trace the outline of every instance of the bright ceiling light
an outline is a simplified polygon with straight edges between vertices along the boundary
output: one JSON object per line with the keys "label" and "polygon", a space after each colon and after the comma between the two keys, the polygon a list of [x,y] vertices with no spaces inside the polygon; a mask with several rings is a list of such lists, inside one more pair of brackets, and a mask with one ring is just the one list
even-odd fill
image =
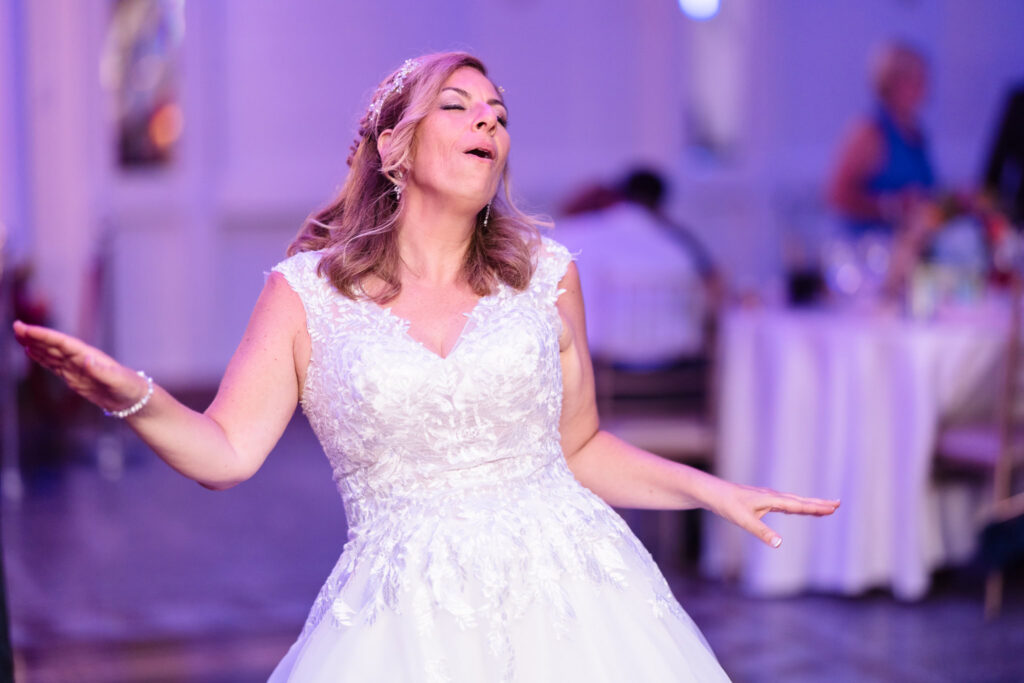
{"label": "bright ceiling light", "polygon": [[684,13],[691,18],[698,20],[704,20],[709,19],[716,15],[720,8],[720,0],[679,0],[680,7]]}

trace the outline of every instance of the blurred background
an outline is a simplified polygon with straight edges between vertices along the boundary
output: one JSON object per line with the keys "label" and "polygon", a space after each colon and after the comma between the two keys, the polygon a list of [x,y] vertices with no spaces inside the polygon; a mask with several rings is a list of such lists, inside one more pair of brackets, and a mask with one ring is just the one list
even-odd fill
{"label": "blurred background", "polygon": [[[512,192],[525,208],[555,217],[554,236],[578,253],[603,415],[609,429],[652,450],[741,481],[845,500],[829,521],[776,520],[787,543],[775,555],[699,516],[625,512],[735,680],[1024,680],[1020,503],[1014,466],[1020,321],[1020,214],[1024,4],[1016,0],[636,0],[529,0],[332,2],[321,0],[0,0],[0,239],[4,317],[48,324],[98,345],[199,408],[211,398],[268,272],[307,215],[340,187],[355,128],[377,83],[408,56],[458,48],[481,56],[510,107]],[[225,493],[208,492],[170,472],[118,424],[106,422],[24,361],[9,332],[2,333],[2,532],[9,630],[20,680],[263,680],[296,635],[345,538],[344,517],[324,459],[300,415],[257,478]]]}

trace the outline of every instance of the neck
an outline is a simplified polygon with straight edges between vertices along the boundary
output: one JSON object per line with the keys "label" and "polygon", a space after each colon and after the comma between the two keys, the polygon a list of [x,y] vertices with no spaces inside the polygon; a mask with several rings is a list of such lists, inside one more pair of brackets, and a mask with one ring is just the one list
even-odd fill
{"label": "neck", "polygon": [[458,282],[461,276],[462,268],[475,226],[476,213],[454,207],[450,201],[440,201],[436,198],[421,192],[410,192],[405,198],[405,205],[398,222],[398,243],[399,253],[405,270],[414,277],[439,286]]}

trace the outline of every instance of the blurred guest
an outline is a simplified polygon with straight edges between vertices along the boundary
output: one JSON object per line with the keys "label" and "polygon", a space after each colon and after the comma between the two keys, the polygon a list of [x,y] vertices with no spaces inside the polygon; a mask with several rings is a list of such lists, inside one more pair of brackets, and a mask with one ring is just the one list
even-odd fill
{"label": "blurred guest", "polygon": [[706,336],[707,313],[714,308],[720,295],[720,277],[708,251],[689,229],[670,220],[662,210],[667,187],[659,173],[646,169],[636,169],[619,184],[617,194],[622,200],[599,210],[579,214],[560,222],[555,235],[578,254],[584,299],[591,303],[587,323],[591,349],[595,356],[642,364],[652,364],[702,352]]}
{"label": "blurred guest", "polygon": [[907,43],[895,41],[884,44],[875,54],[871,68],[871,81],[876,100],[872,113],[856,121],[843,143],[828,188],[828,199],[841,217],[847,237],[856,242],[886,242],[886,265],[879,284],[881,294],[898,297],[940,220],[935,204],[928,201],[937,183],[920,117],[928,86],[928,67],[923,54]]}
{"label": "blurred guest", "polygon": [[672,221],[664,212],[663,203],[667,192],[667,186],[662,176],[650,170],[639,170],[629,174],[620,189],[625,200],[645,209],[650,217],[654,219],[654,224],[687,253],[704,284],[710,286],[713,282],[716,290],[720,284],[720,275],[707,248],[688,227]]}
{"label": "blurred guest", "polygon": [[1004,106],[1000,124],[990,150],[984,176],[984,186],[997,205],[1014,223],[1021,224],[1024,220],[1024,84],[1020,84],[1009,95]]}
{"label": "blurred guest", "polygon": [[573,194],[561,205],[560,214],[564,216],[573,216],[606,209],[622,201],[623,197],[616,188],[610,187],[601,182],[596,182],[584,186]]}
{"label": "blurred guest", "polygon": [[921,108],[927,92],[928,70],[924,56],[914,48],[902,42],[892,42],[881,47],[872,64],[872,84],[876,98],[873,112],[855,123],[842,145],[829,188],[829,200],[843,218],[847,231],[855,237],[871,231],[890,233],[902,226],[935,186],[935,176],[920,118]]}

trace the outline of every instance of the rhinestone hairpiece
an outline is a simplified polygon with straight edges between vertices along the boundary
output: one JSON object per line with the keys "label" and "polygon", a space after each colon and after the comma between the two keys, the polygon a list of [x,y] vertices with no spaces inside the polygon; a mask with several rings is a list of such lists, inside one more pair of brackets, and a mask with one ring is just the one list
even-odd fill
{"label": "rhinestone hairpiece", "polygon": [[382,108],[388,97],[396,93],[401,93],[404,87],[405,79],[416,69],[420,66],[420,61],[411,58],[404,61],[402,66],[395,74],[388,84],[379,91],[371,103],[369,110],[369,117],[371,122],[376,123]]}

